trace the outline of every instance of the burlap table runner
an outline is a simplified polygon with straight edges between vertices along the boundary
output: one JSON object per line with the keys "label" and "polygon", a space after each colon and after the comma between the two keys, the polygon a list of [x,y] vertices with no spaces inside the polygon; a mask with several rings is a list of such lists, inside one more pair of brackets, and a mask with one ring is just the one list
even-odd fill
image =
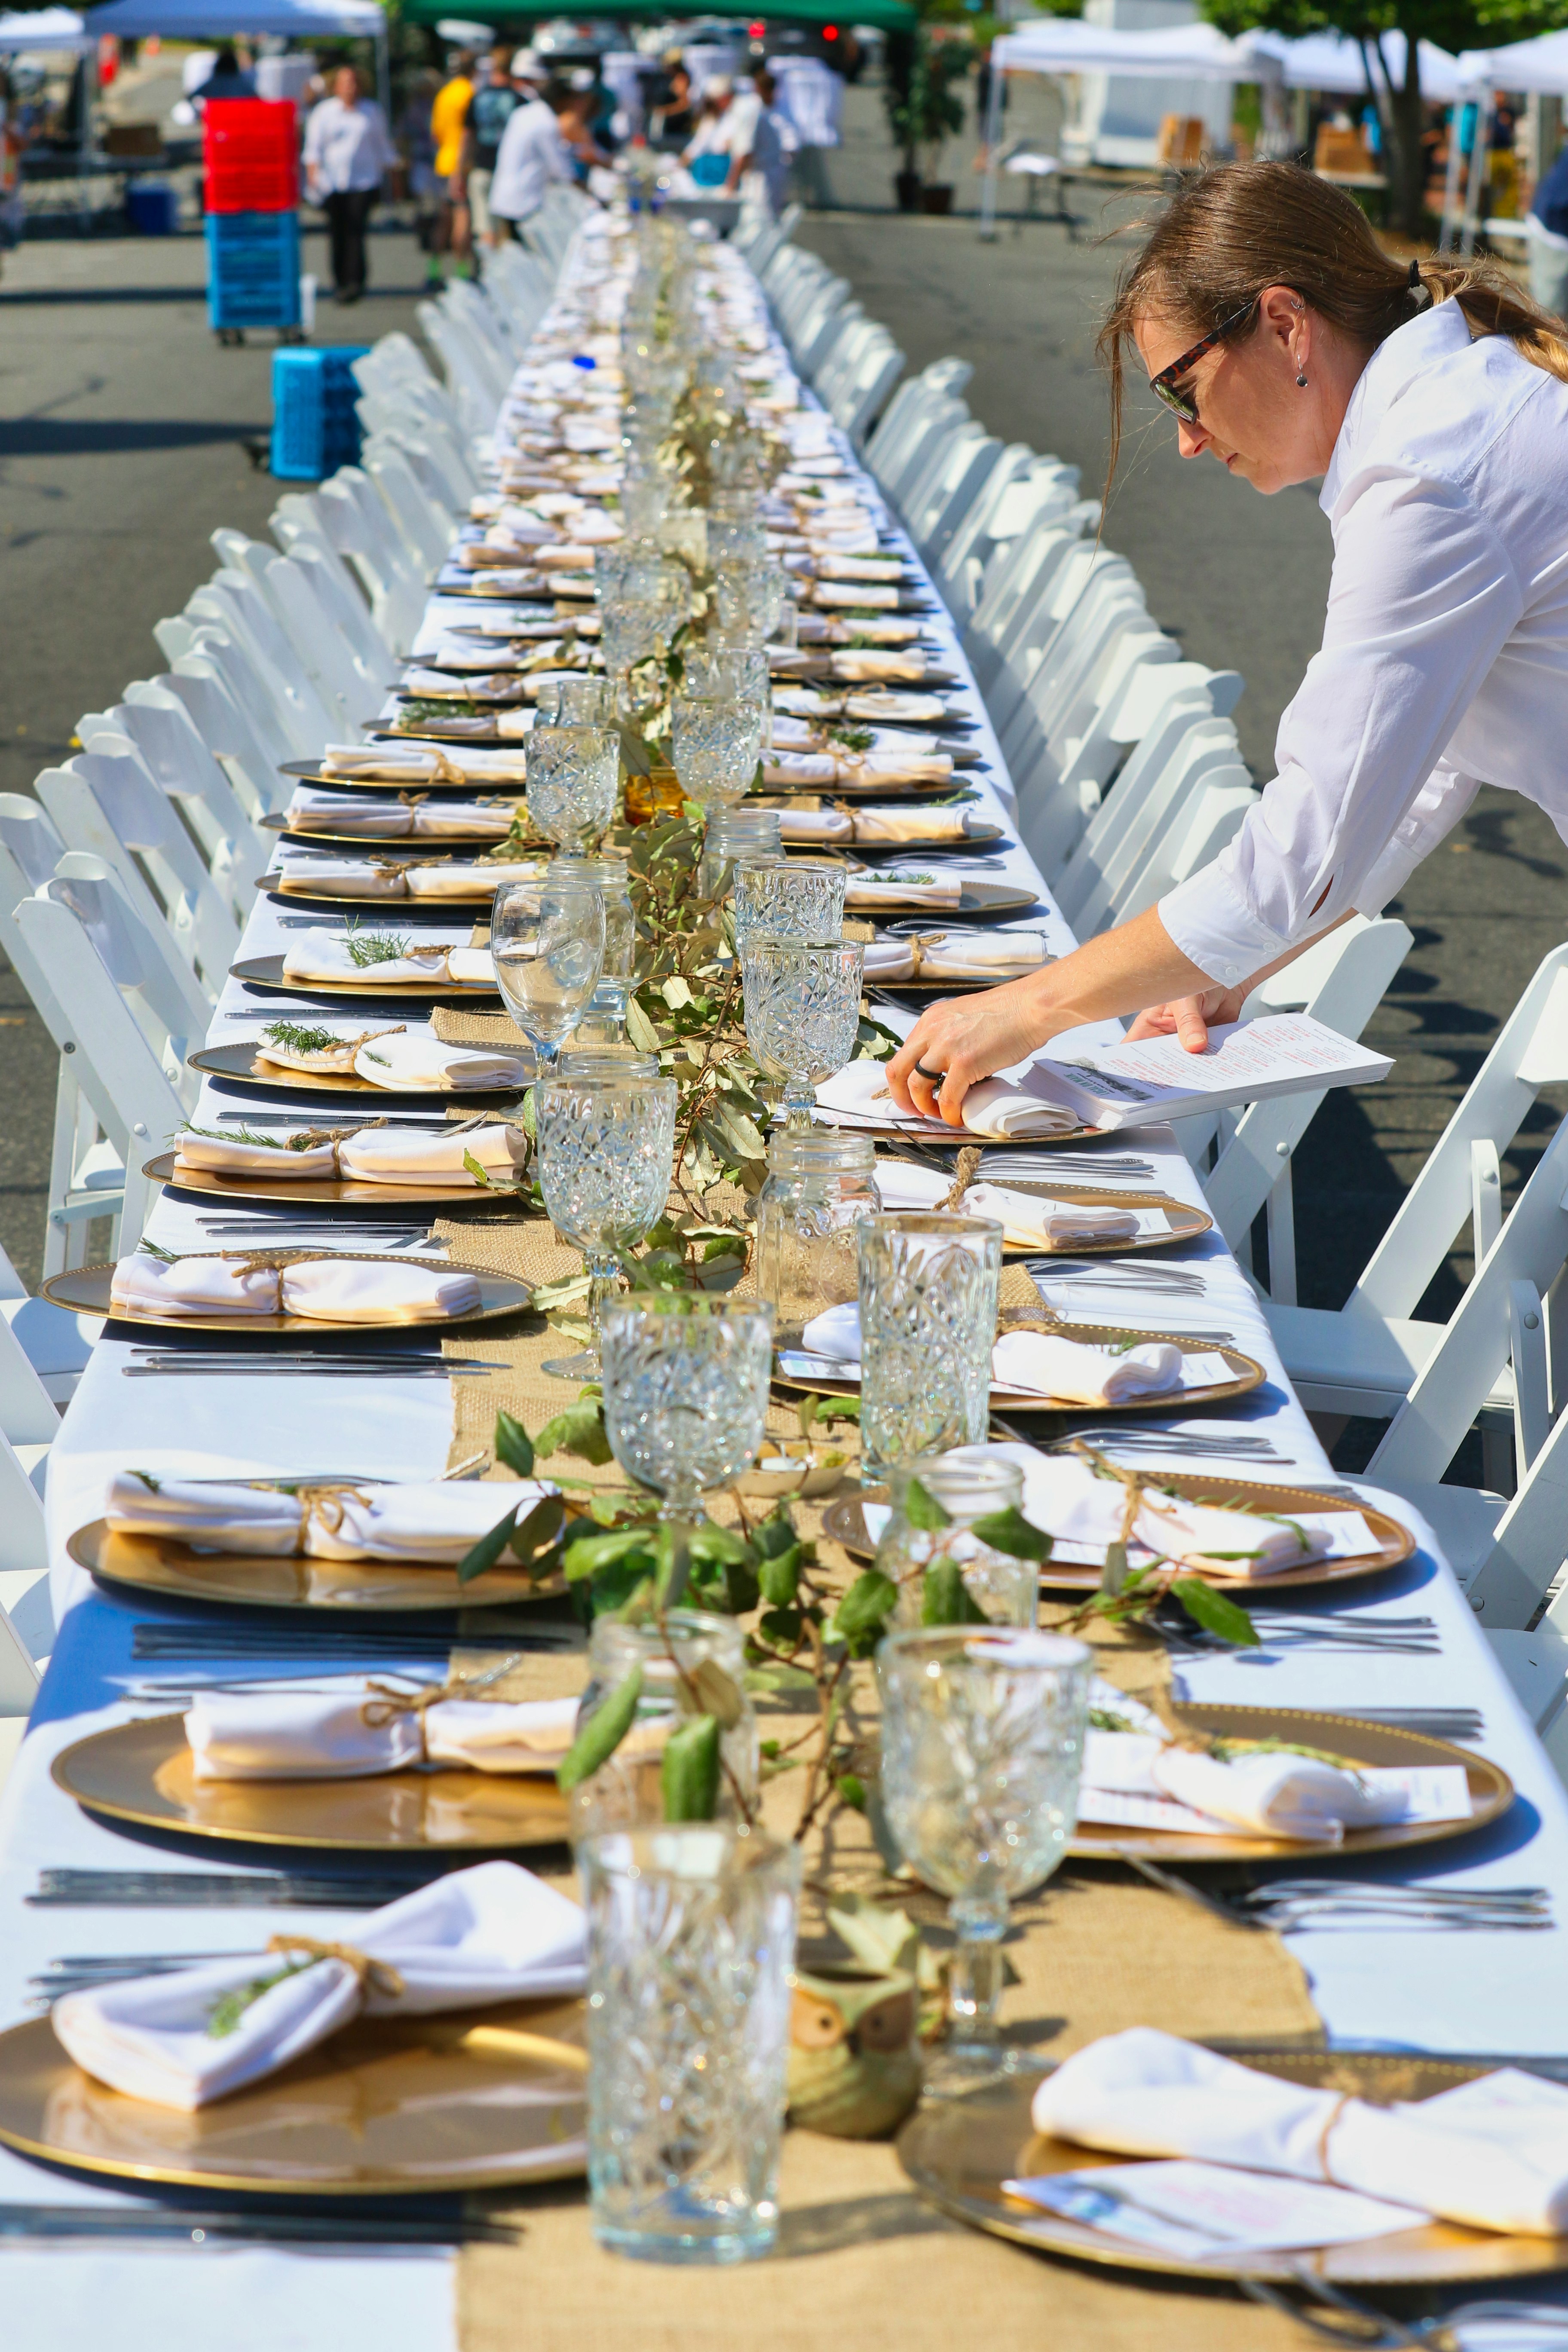
{"label": "burlap table runner", "polygon": [[[915,2198],[889,2144],[842,2142],[792,2129],[784,2147],[781,2245],[770,2260],[730,2272],[670,2270],[618,2260],[594,2246],[582,2189],[571,2183],[518,2198],[521,2243],[464,2249],[458,2278],[460,2352],[731,2352],[760,2340],[773,2352],[817,2352],[829,2340],[866,2352],[949,2352],[982,2330],[989,2352],[1038,2352],[1046,2341],[1089,2352],[1287,2352],[1300,2340],[1292,2324],[1222,2289],[1200,2292],[1039,2258],[946,2220]],[[1019,1978],[1005,2000],[1008,2035],[1048,2055],[1062,2055],[1101,2034],[1138,2022],[1199,2038],[1246,2037],[1310,2045],[1322,2037],[1300,1970],[1273,1934],[1238,1929],[1108,1864],[1075,1863],[1016,1908],[1008,1953]],[[572,1344],[531,1316],[489,1332],[475,1349],[507,1367],[485,1379],[455,1379],[454,1461],[489,1448],[499,1405],[536,1433],[574,1393],[541,1367]],[[945,1905],[918,1887],[888,1875],[862,1815],[840,1811],[808,1845],[802,1946],[826,1952],[820,1890],[829,1883],[902,1904],[938,1945],[947,1941]],[[455,1256],[541,1283],[576,1272],[581,1261],[539,1217],[479,1224],[442,1223]],[[1154,1693],[1169,1680],[1165,1652],[1149,1636],[1106,1630],[1092,1636],[1100,1668],[1123,1689]],[[588,1673],[584,1643],[565,1654],[524,1655],[495,1695],[559,1697],[582,1689]],[[796,1526],[818,1538],[821,1557],[847,1581],[857,1565],[822,1536],[822,1502],[796,1504]],[[768,1822],[787,1836],[798,1813],[799,1784],[793,1775],[769,1784]],[[1004,1269],[1003,1308],[1037,1303],[1022,1267]],[[860,1676],[852,1728],[872,1740],[870,1678]],[[574,1459],[554,1465],[606,1487],[623,1483],[616,1465],[598,1471]],[[494,1651],[464,1653],[459,1638],[451,1664],[458,1674],[494,1667]],[[574,1885],[565,1856],[535,1857],[543,1876]],[[795,1406],[777,1398],[768,1419],[779,1434],[795,1426]],[[1042,1622],[1059,1621],[1069,1604],[1046,1602]],[[491,1455],[484,1475],[505,1479]]]}

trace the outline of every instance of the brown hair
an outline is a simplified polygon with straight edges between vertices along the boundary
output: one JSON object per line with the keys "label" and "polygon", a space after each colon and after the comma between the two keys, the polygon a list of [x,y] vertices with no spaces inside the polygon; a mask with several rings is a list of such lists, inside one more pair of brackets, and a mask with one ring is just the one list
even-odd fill
{"label": "brown hair", "polygon": [[1323,319],[1372,350],[1431,301],[1458,300],[1474,336],[1507,334],[1532,363],[1568,383],[1568,348],[1561,323],[1491,263],[1432,257],[1405,265],[1384,252],[1364,215],[1346,193],[1292,163],[1251,161],[1213,166],[1188,181],[1156,218],[1140,224],[1149,231],[1141,250],[1122,273],[1096,346],[1111,381],[1111,434],[1107,488],[1114,473],[1121,439],[1125,348],[1140,318],[1152,312],[1193,326],[1194,341],[1242,310],[1247,313],[1226,338],[1239,341],[1256,323],[1249,307],[1270,284],[1289,286]]}

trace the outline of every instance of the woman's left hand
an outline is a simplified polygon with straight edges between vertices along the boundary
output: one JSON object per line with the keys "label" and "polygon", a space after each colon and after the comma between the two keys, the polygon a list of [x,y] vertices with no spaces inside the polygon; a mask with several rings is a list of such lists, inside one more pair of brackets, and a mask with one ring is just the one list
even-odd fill
{"label": "woman's left hand", "polygon": [[1026,1059],[1049,1034],[1049,1024],[1042,1023],[1028,983],[1012,982],[965,998],[942,1001],[927,1009],[903,1047],[886,1066],[890,1090],[901,1108],[941,1118],[954,1128],[962,1124],[962,1103],[968,1090],[981,1079]]}

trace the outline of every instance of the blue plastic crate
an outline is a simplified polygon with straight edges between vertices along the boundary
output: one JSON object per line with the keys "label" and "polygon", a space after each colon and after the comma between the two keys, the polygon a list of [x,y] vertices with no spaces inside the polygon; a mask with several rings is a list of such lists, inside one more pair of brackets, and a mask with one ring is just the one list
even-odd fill
{"label": "blue plastic crate", "polygon": [[289,213],[207,215],[205,225],[208,260],[208,303],[210,325],[216,331],[256,326],[292,327],[300,323],[300,236],[298,215]]}
{"label": "blue plastic crate", "polygon": [[342,465],[357,462],[361,452],[361,428],[354,404],[359,395],[351,363],[368,351],[369,346],[337,346],[316,350],[282,350],[274,354],[272,383],[274,408],[270,466],[276,478],[320,481]]}

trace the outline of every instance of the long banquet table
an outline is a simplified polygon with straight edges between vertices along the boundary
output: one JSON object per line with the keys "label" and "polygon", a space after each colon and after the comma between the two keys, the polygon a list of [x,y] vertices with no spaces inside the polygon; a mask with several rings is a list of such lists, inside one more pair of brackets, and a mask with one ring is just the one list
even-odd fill
{"label": "long banquet table", "polygon": [[[100,1514],[106,1477],[117,1468],[200,1465],[203,1475],[438,1475],[447,1462],[452,1402],[445,1381],[292,1377],[130,1380],[127,1341],[111,1330],[96,1348],[50,1457],[48,1503],[58,1642],[0,1810],[0,2027],[31,2015],[26,1979],[62,1950],[255,1949],[277,1924],[277,1914],[246,1910],[61,1910],[27,1905],[45,1866],[224,1868],[228,1860],[148,1851],[86,1816],[50,1781],[50,1761],[64,1746],[132,1716],[130,1626],[139,1618],[182,1614],[113,1600],[65,1556],[68,1535]],[[1483,1720],[1478,1746],[1512,1776],[1518,1802],[1490,1832],[1380,1865],[1389,1876],[1455,1885],[1541,1885],[1552,1890],[1560,1924],[1543,1934],[1349,1931],[1291,1937],[1331,2042],[1342,2046],[1568,2056],[1568,1797],[1510,1693],[1431,1533],[1402,1499],[1360,1487],[1414,1527],[1420,1548],[1403,1571],[1305,1604],[1313,1615],[1429,1616],[1436,1632],[1435,1654],[1394,1656],[1294,1643],[1205,1658],[1180,1669],[1177,1694],[1205,1701],[1329,1708],[1477,1706]],[[6,2249],[6,2339],[20,2347],[84,2347],[106,2335],[117,2352],[281,2352],[328,2345],[342,2352],[441,2352],[458,2341],[450,2252],[441,2250],[353,2251],[49,2249],[19,2244]],[[1162,1415],[1174,1431],[1245,1427],[1267,1435],[1283,1459],[1245,1467],[1248,1478],[1331,1482],[1334,1475],[1279,1360],[1253,1289],[1216,1233],[1161,1260],[1201,1268],[1208,1291],[1189,1321],[1210,1320],[1268,1365],[1268,1382],[1218,1421]],[[956,629],[940,610],[927,626],[976,730],[987,813],[1010,824],[1016,802]],[[117,2193],[0,2151],[0,2202],[113,2204]],[[254,1034],[281,1003],[230,980],[216,1010],[208,1042],[230,1045]],[[1154,1163],[1156,1184],[1201,1205],[1199,1184],[1167,1128],[1120,1139]],[[1027,854],[1009,834],[1004,872],[1036,891],[1051,949],[1066,950],[1073,938]],[[195,1223],[195,1205],[163,1194],[147,1230],[165,1248],[216,1245]],[[246,956],[279,951],[298,918],[259,897],[245,930]],[[312,1934],[350,1938],[361,1912],[325,1910],[302,1915]],[[624,2265],[625,2329],[636,2342],[647,2275]],[[474,606],[434,597],[419,650]],[[912,2341],[909,2290],[889,2294],[889,2343]],[[207,1080],[196,1118],[255,1101]],[[1158,1326],[1170,1309],[1127,1297],[1117,1316]],[[690,2278],[691,2314],[702,2312],[709,2285]],[[998,2264],[1031,2261],[975,2242]],[[1262,2315],[1252,2315],[1255,2342],[1275,2341]],[[771,2294],[760,2274],[754,2305],[760,2322]],[[679,2340],[656,2326],[644,2343]],[[532,2340],[521,2313],[514,2342]]]}

